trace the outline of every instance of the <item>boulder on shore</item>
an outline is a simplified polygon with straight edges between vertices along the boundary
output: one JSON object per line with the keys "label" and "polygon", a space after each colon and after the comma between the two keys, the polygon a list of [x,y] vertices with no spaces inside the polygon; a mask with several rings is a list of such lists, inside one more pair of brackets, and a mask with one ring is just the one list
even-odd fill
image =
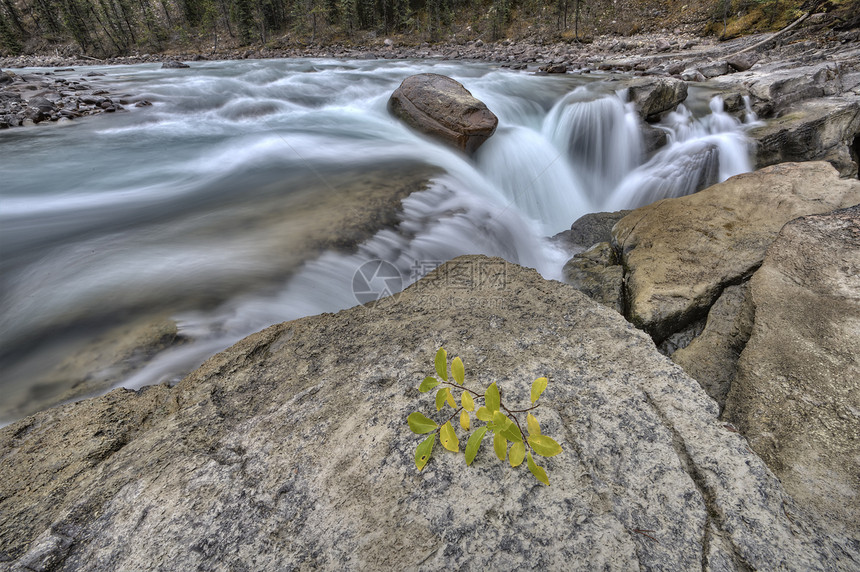
{"label": "boulder on shore", "polygon": [[625,272],[628,319],[651,334],[658,343],[703,317],[725,287],[739,282],[753,273],[761,263],[767,249],[785,223],[800,216],[827,212],[860,203],[860,181],[840,179],[836,170],[826,162],[784,163],[734,177],[692,195],[660,201],[636,210],[618,222],[613,229],[613,245],[620,251]]}
{"label": "boulder on shore", "polygon": [[857,537],[860,520],[860,346],[860,205],[828,214],[803,217],[785,225],[769,249],[760,269],[750,281],[755,318],[751,336],[738,362],[738,374],[731,387],[724,415],[746,435],[753,450],[760,454],[794,498],[814,512],[820,522],[831,522],[834,533]]}
{"label": "boulder on shore", "polygon": [[[94,570],[143,569],[193,570],[282,569],[466,569],[623,570],[850,569],[860,558],[857,547],[819,529],[739,435],[717,420],[717,406],[684,371],[656,351],[651,340],[617,314],[567,286],[497,258],[463,257],[447,263],[399,295],[375,304],[280,324],[253,335],[211,359],[175,387],[156,386],[137,392],[117,390],[107,395],[41,412],[0,430],[0,554],[11,569]],[[551,380],[536,412],[543,432],[560,442],[563,453],[537,462],[546,468],[552,486],[540,485],[523,465],[515,469],[496,458],[487,439],[471,466],[437,444],[424,471],[416,471],[413,453],[423,438],[408,431],[406,417],[417,410],[442,421],[451,413],[435,411],[433,394],[418,393],[417,386],[433,369],[433,357],[439,345],[465,360],[467,385],[480,391],[495,380],[511,407],[528,407],[531,381],[543,375]]]}
{"label": "boulder on shore", "polygon": [[494,133],[499,120],[487,107],[484,103],[477,99],[461,84],[454,79],[438,74],[424,73],[407,77],[391,96],[388,103],[389,111],[414,129],[448,144],[469,154],[477,150],[480,145]]}

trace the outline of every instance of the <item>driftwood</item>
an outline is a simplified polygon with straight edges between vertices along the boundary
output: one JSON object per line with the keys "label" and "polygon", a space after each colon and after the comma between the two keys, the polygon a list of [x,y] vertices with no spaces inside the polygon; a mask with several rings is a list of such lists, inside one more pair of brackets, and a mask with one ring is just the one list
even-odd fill
{"label": "driftwood", "polygon": [[817,11],[825,2],[819,2],[815,7],[781,30],[775,33],[769,37],[753,45],[726,56],[728,58],[751,51],[755,50],[777,39],[796,27]]}

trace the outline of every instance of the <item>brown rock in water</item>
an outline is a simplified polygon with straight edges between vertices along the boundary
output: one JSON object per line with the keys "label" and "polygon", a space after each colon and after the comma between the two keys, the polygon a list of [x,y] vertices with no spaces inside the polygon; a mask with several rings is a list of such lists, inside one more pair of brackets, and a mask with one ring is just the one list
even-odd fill
{"label": "brown rock in water", "polygon": [[393,93],[387,104],[390,112],[418,131],[431,136],[461,150],[471,154],[488,138],[494,133],[499,120],[485,104],[477,99],[457,81],[443,75],[426,73],[407,77]]}
{"label": "brown rock in water", "polygon": [[835,535],[860,539],[860,357],[860,205],[828,214],[808,216],[790,222],[783,227],[750,283],[755,319],[750,340],[741,355],[724,414],[749,439],[752,449],[761,455],[794,498],[814,512],[821,523],[829,523]]}
{"label": "brown rock in water", "polygon": [[635,80],[629,87],[629,99],[635,103],[638,111],[643,119],[653,118],[663,112],[675,109],[677,105],[685,100],[687,96],[687,85],[685,81],[672,78],[645,78]]}
{"label": "brown rock in water", "polygon": [[162,69],[180,69],[189,68],[190,66],[180,61],[176,60],[168,60],[163,62]]}

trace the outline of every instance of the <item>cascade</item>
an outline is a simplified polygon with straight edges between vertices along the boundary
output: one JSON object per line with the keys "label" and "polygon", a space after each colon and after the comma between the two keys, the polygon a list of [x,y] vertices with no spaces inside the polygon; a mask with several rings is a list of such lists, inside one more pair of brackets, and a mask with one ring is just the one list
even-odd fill
{"label": "cascade", "polygon": [[[384,261],[396,274],[397,286],[406,286],[440,263],[461,254],[482,253],[536,268],[547,278],[558,279],[569,255],[547,239],[587,212],[630,208],[663,198],[681,196],[751,168],[742,123],[722,111],[722,102],[714,98],[708,115],[696,118],[684,105],[655,126],[667,132],[668,145],[646,158],[638,118],[631,104],[599,78],[537,78],[484,65],[449,62],[346,62],[331,60],[205,62],[193,70],[161,70],[151,65],[97,68],[121,91],[140,94],[156,104],[144,111],[91,120],[69,128],[4,133],[5,185],[0,190],[0,241],[11,253],[0,261],[0,365],[9,374],[8,395],[27,395],[29,383],[127,318],[170,313],[187,343],[158,353],[118,386],[133,387],[178,379],[209,356],[249,334],[279,321],[354,306],[356,272],[370,261]],[[331,191],[333,173],[418,163],[437,169],[426,188],[404,199],[398,224],[374,234],[353,252],[330,250],[298,263],[286,261],[297,229],[284,234],[270,211],[281,197],[316,197],[316,188]],[[459,79],[500,117],[499,130],[471,159],[412,132],[386,113],[387,97],[405,76],[429,70]]]}

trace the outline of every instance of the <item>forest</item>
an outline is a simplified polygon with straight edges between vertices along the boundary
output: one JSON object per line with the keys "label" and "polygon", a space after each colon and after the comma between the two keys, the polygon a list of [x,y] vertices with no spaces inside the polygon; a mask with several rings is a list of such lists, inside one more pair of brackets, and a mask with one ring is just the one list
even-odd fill
{"label": "forest", "polygon": [[[405,45],[438,41],[497,40],[503,38],[525,38],[544,41],[586,41],[598,34],[630,35],[638,32],[682,29],[695,34],[731,35],[776,29],[819,3],[797,0],[0,0],[0,55],[51,53],[99,58],[124,55],[189,50],[204,53],[250,46],[275,48],[296,45],[344,43],[354,45],[390,39]],[[857,0],[831,0],[830,6],[858,5]]]}

